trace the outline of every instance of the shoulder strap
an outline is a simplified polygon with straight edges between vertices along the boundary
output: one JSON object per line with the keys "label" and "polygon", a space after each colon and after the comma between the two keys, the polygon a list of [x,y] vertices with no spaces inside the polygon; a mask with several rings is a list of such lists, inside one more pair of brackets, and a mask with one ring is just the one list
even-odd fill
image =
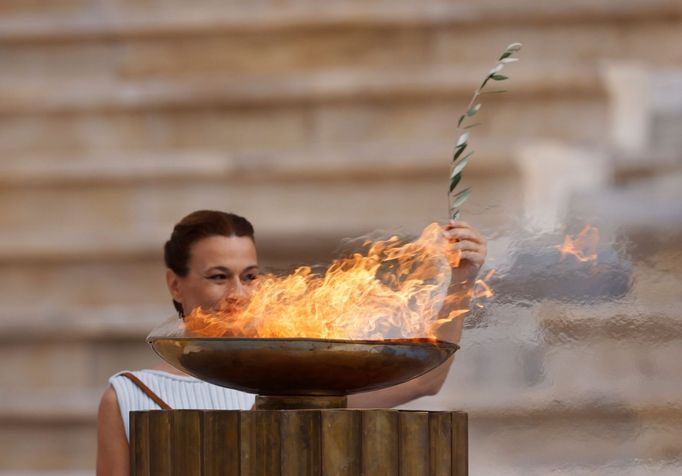
{"label": "shoulder strap", "polygon": [[172,408],[157,395],[148,387],[136,376],[129,372],[124,372],[120,374],[130,380],[142,391],[159,406],[162,410],[171,410]]}

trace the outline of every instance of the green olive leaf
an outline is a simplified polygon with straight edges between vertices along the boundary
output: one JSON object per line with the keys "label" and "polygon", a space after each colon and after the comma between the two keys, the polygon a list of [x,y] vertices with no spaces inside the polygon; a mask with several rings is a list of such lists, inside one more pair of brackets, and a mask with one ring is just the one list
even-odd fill
{"label": "green olive leaf", "polygon": [[470,108],[466,113],[466,116],[472,117],[473,116],[479,111],[482,105],[479,103]]}
{"label": "green olive leaf", "polygon": [[468,163],[468,156],[467,156],[456,162],[451,173],[451,180],[455,175],[460,174],[464,168]]}
{"label": "green olive leaf", "polygon": [[489,91],[481,92],[480,95],[485,95],[500,94],[505,93],[508,91],[506,90],[491,90],[493,91]]}
{"label": "green olive leaf", "polygon": [[503,63],[498,63],[494,68],[490,70],[489,75],[493,75],[500,72],[503,69],[504,65]]}
{"label": "green olive leaf", "polygon": [[451,208],[457,208],[466,201],[469,196],[471,192],[471,188],[466,188],[466,189],[458,193],[453,197],[453,201],[451,204]]}
{"label": "green olive leaf", "polygon": [[[470,152],[460,159],[461,160],[467,159],[471,157],[474,153],[474,151],[470,151]],[[453,164],[458,160],[454,158],[453,158]]]}
{"label": "green olive leaf", "polygon": [[461,180],[462,176],[461,174],[456,174],[451,178],[450,183],[448,194],[452,193],[453,191]]}
{"label": "green olive leaf", "polygon": [[457,126],[458,128],[461,127],[461,126],[463,122],[467,116],[467,114],[463,114],[459,119]]}
{"label": "green olive leaf", "polygon": [[464,145],[457,147],[454,155],[452,160],[455,161],[460,157],[466,148],[468,144],[464,144]]}
{"label": "green olive leaf", "polygon": [[469,133],[464,133],[460,135],[456,144],[456,147],[460,147],[466,144],[469,137]]}

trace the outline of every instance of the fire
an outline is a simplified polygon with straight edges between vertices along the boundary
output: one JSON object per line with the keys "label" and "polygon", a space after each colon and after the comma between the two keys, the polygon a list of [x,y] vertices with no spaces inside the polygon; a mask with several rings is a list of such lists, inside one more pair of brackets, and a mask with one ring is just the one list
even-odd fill
{"label": "fire", "polygon": [[476,280],[475,285],[473,292],[473,298],[488,298],[492,297],[494,293],[488,283],[496,272],[496,269],[491,269],[486,275],[483,279]]}
{"label": "fire", "polygon": [[187,334],[199,336],[233,336],[271,338],[298,337],[336,339],[436,338],[440,326],[469,312],[469,302],[473,297],[493,295],[483,279],[474,286],[460,285],[450,286],[453,264],[459,264],[459,252],[449,252],[441,226],[435,223],[425,228],[420,237],[413,242],[403,243],[395,236],[383,241],[366,244],[366,252],[334,261],[324,274],[314,274],[310,267],[300,267],[288,276],[263,275],[258,279],[253,293],[248,300],[227,300],[214,312],[206,312],[197,307],[184,321]]}
{"label": "fire", "polygon": [[597,248],[600,238],[599,229],[589,224],[584,226],[580,233],[574,237],[567,234],[562,245],[558,247],[560,251],[562,260],[569,255],[573,256],[580,262],[589,262],[596,261],[598,257],[597,252]]}

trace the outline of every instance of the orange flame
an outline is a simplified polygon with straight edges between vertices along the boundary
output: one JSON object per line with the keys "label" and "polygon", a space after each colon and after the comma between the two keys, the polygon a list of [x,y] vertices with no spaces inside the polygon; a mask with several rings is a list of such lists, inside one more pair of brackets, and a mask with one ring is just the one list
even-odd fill
{"label": "orange flame", "polygon": [[185,320],[185,329],[188,334],[202,336],[283,337],[299,337],[333,339],[435,338],[438,327],[468,312],[471,297],[493,295],[489,287],[481,280],[474,286],[451,286],[451,263],[459,263],[459,252],[450,252],[441,227],[435,223],[426,227],[418,239],[409,243],[402,243],[395,236],[383,241],[367,244],[367,252],[334,261],[324,274],[314,274],[310,267],[300,267],[288,276],[262,275],[257,281],[253,295],[247,300],[226,300],[219,309],[209,313],[197,307]]}
{"label": "orange flame", "polygon": [[597,248],[600,238],[599,229],[589,224],[584,226],[580,233],[574,237],[567,234],[562,245],[558,247],[560,251],[562,260],[569,256],[573,256],[580,262],[589,262],[596,261],[598,257],[597,252]]}
{"label": "orange flame", "polygon": [[473,292],[473,298],[489,298],[494,295],[492,290],[488,283],[496,271],[496,269],[491,269],[486,275],[483,279],[479,279],[475,281],[475,286]]}

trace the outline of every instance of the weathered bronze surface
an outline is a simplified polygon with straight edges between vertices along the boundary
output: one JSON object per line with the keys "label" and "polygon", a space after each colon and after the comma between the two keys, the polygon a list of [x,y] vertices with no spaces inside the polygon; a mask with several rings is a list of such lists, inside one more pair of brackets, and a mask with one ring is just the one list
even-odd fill
{"label": "weathered bronze surface", "polygon": [[292,395],[325,396],[339,396],[383,388],[402,383],[418,376],[440,365],[459,348],[456,344],[439,341],[408,339],[376,341],[352,341],[292,338],[286,339],[232,338],[187,338],[150,338],[149,343],[162,358],[175,367],[205,381],[218,385],[267,396]]}

